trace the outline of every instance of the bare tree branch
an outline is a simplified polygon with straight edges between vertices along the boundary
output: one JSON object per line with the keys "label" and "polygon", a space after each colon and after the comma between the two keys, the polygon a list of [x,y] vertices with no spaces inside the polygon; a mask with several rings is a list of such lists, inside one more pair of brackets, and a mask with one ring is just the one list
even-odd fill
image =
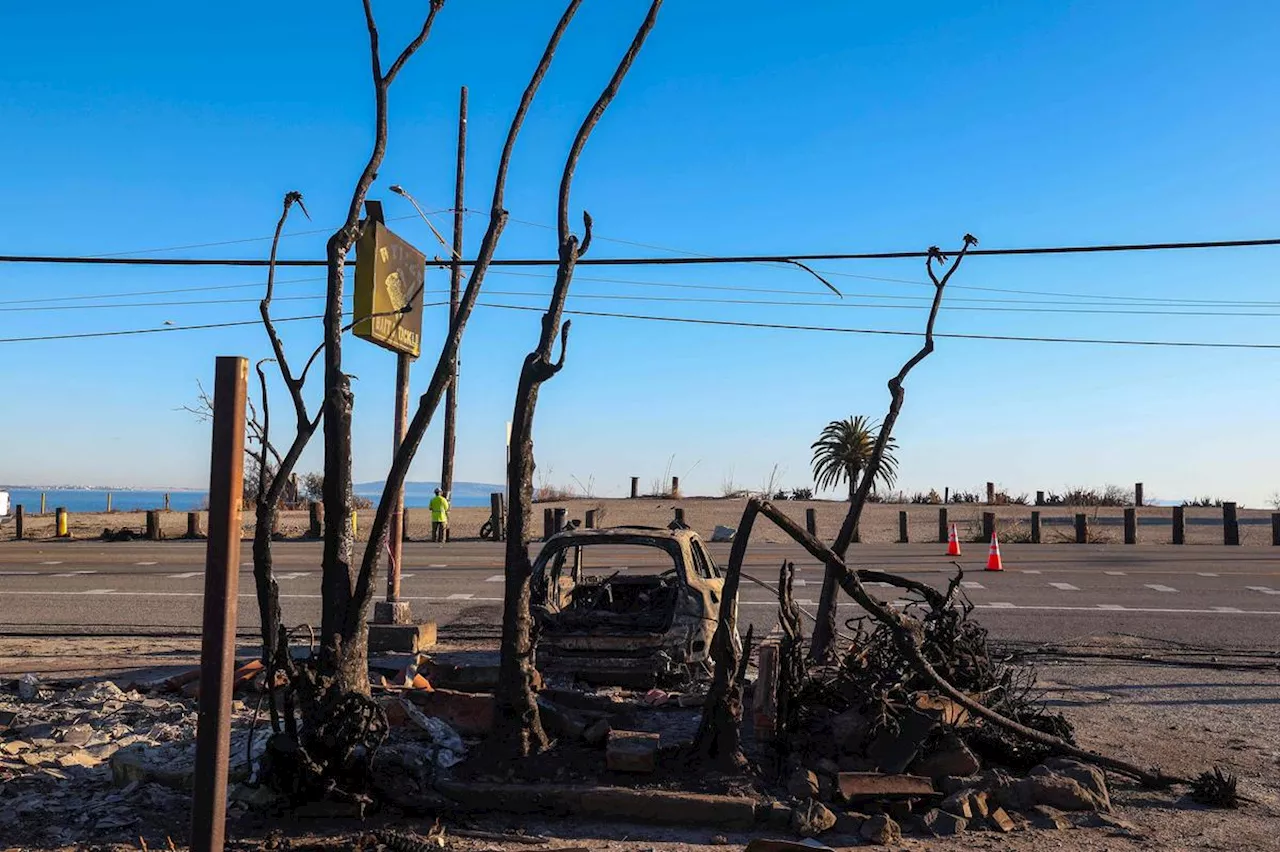
{"label": "bare tree branch", "polygon": [[[978,243],[970,233],[963,237],[963,245],[941,280],[935,277],[932,266],[934,259],[946,260],[936,246],[930,248],[925,265],[936,288],[926,326],[924,344],[888,382],[891,400],[888,412],[878,432],[876,442],[844,521],[831,549],[843,559],[857,530],[863,510],[876,480],[885,451],[905,399],[904,381],[911,370],[934,350],[934,330],[945,287],[971,247]],[[831,652],[835,632],[837,604],[835,587],[837,578],[833,570],[829,568],[824,576],[818,615],[810,649],[810,658],[816,660],[826,659]]]}
{"label": "bare tree branch", "polygon": [[408,60],[426,41],[430,33],[435,17],[443,7],[445,0],[431,0],[430,11],[418,36],[404,48],[384,77],[382,78],[385,85],[390,85]]}

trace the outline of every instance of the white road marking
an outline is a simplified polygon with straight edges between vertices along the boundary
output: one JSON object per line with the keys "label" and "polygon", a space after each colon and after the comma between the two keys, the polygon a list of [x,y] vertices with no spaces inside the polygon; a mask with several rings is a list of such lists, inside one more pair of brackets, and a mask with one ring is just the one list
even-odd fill
{"label": "white road marking", "polygon": [[1275,590],[1265,586],[1248,586],[1247,589],[1269,595],[1280,595],[1280,590]]}
{"label": "white road marking", "polygon": [[90,595],[102,595],[114,593],[115,589],[93,589],[91,590],[86,590],[83,594]]}
{"label": "white road marking", "polygon": [[76,571],[48,575],[48,576],[58,578],[71,578],[79,576],[97,574],[97,571],[89,570],[82,570]]}
{"label": "white road marking", "polygon": [[1238,608],[1232,607],[1217,606],[1212,608],[1214,611],[1222,613],[1240,613],[1243,611]]}
{"label": "white road marking", "polygon": [[446,568],[450,566],[444,564],[430,564],[426,567],[431,568]]}
{"label": "white road marking", "polygon": [[817,603],[811,599],[797,599],[796,603],[800,605],[813,606]]}
{"label": "white road marking", "polygon": [[493,575],[487,578],[485,582],[504,582],[505,576],[501,574]]}
{"label": "white road marking", "polygon": [[1166,585],[1158,584],[1144,584],[1145,587],[1158,592],[1167,593],[1174,593],[1178,591],[1177,589]]}
{"label": "white road marking", "polygon": [[41,572],[31,571],[0,571],[0,576],[39,576]]}
{"label": "white road marking", "polygon": [[1123,605],[1111,604],[1100,604],[1096,607],[1099,609],[1106,610],[1124,610],[1127,608]]}
{"label": "white road marking", "polygon": [[793,586],[803,587],[807,585],[807,581],[803,579],[799,578],[793,578]]}
{"label": "white road marking", "polygon": [[290,572],[276,575],[276,579],[281,580],[294,580],[310,576],[311,572]]}
{"label": "white road marking", "polygon": [[1197,572],[1197,576],[1206,577],[1218,577],[1219,575],[1218,573],[1206,572]]}
{"label": "white road marking", "polygon": [[1069,583],[1061,582],[1051,582],[1049,585],[1059,590],[1066,591],[1079,591],[1079,588]]}
{"label": "white road marking", "polygon": [[45,561],[40,564],[44,565],[54,566],[63,564],[62,561],[58,561]]}
{"label": "white road marking", "polygon": [[474,598],[474,593],[455,593],[447,596],[445,600],[470,600]]}
{"label": "white road marking", "polygon": [[978,606],[985,606],[985,608],[1002,609],[1014,609],[1018,607],[1010,602],[994,602],[987,604]]}
{"label": "white road marking", "polygon": [[149,566],[154,566],[158,564],[157,562],[153,561],[145,561],[141,562],[134,563],[138,566],[144,567]]}
{"label": "white road marking", "polygon": [[985,587],[983,584],[975,581],[962,581],[961,584],[963,587],[973,589],[984,589]]}
{"label": "white road marking", "polygon": [[402,574],[400,577],[401,580],[405,580],[410,579],[414,577],[414,575],[410,573],[411,574]]}
{"label": "white road marking", "polygon": [[173,579],[191,579],[191,578],[203,576],[203,572],[186,572],[188,573],[183,573],[168,575],[168,578]]}
{"label": "white road marking", "polygon": [[1128,572],[1120,571],[1104,571],[1104,574],[1111,576],[1126,576]]}
{"label": "white road marking", "polygon": [[617,571],[628,571],[630,566],[623,566],[613,566],[610,570]]}
{"label": "white road marking", "polygon": [[1038,575],[1043,572],[1039,570],[1022,570],[1021,574],[1022,573],[1027,574]]}

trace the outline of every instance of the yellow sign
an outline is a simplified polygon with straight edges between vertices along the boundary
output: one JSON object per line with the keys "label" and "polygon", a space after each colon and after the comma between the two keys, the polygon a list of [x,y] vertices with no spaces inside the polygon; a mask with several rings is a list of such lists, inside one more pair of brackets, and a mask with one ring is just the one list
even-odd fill
{"label": "yellow sign", "polygon": [[352,330],[356,336],[391,350],[417,357],[421,350],[421,341],[425,256],[408,243],[390,231],[384,223],[367,219],[356,247],[356,273],[354,303],[355,323]]}

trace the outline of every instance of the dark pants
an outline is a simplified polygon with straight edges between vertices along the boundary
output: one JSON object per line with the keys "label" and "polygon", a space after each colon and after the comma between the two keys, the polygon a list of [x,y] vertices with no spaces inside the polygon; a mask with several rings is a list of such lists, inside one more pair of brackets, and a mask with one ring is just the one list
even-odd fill
{"label": "dark pants", "polygon": [[440,521],[432,521],[432,542],[444,542],[447,538],[447,523]]}

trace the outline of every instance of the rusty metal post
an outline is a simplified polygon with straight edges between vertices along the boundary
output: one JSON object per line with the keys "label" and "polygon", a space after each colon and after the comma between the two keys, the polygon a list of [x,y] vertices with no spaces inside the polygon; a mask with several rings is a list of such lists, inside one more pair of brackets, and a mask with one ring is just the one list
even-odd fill
{"label": "rusty metal post", "polygon": [[1144,496],[1144,484],[1138,481],[1135,485],[1134,495],[1135,493],[1134,506],[1139,507],[1145,505]]}
{"label": "rusty metal post", "polygon": [[[450,272],[450,293],[448,323],[450,333],[459,308],[462,273],[461,259],[463,252],[463,226],[465,213],[464,190],[467,137],[467,117],[468,89],[463,85],[460,95],[457,139],[452,244],[451,250],[453,256]],[[455,355],[450,366],[450,380],[446,390],[442,449],[441,488],[447,498],[452,496],[456,442],[456,426],[458,374],[458,359]]]}
{"label": "rusty metal post", "polygon": [[221,852],[225,842],[226,794],[230,756],[230,717],[232,700],[241,541],[241,500],[243,477],[247,359],[236,357],[218,357],[216,366],[209,499],[209,531],[206,555],[199,703],[192,811],[191,852]]}
{"label": "rusty metal post", "polygon": [[1137,532],[1137,523],[1136,508],[1131,508],[1124,509],[1124,543],[1130,545],[1136,544]]}
{"label": "rusty metal post", "polygon": [[1041,543],[1042,534],[1041,527],[1041,515],[1039,511],[1031,511],[1030,532],[1031,543],[1036,544]]}
{"label": "rusty metal post", "polygon": [[678,476],[672,476],[671,481],[671,497],[677,499],[681,496]]}
{"label": "rusty metal post", "polygon": [[1237,508],[1236,502],[1225,502],[1223,505],[1223,526],[1224,544],[1236,546],[1240,544],[1240,539]]}
{"label": "rusty metal post", "polygon": [[[399,603],[404,520],[404,493],[402,488],[394,495],[387,542],[389,553],[386,593],[386,603],[391,604]],[[409,381],[411,358],[407,354],[397,353],[396,389],[393,431],[393,457],[398,453],[406,432],[408,415]],[[375,608],[375,621],[379,614],[389,614],[394,607]],[[394,617],[389,623],[399,623]]]}
{"label": "rusty metal post", "polygon": [[18,504],[15,508],[15,540],[23,540],[24,536],[24,505]]}
{"label": "rusty metal post", "polygon": [[1185,544],[1185,508],[1181,506],[1175,506],[1172,510],[1172,544],[1177,545],[1181,545]]}
{"label": "rusty metal post", "polygon": [[817,516],[816,509],[812,508],[808,508],[806,511],[806,529],[810,535],[817,536]]}
{"label": "rusty metal post", "polygon": [[904,510],[899,512],[899,543],[909,543],[908,512]]}
{"label": "rusty metal post", "polygon": [[982,512],[982,518],[983,540],[989,543],[995,531],[995,524],[996,514],[993,512]]}
{"label": "rusty metal post", "polygon": [[996,500],[995,489],[995,484],[992,482],[986,482],[986,501],[988,505],[995,504]]}
{"label": "rusty metal post", "polygon": [[630,498],[635,500],[638,496],[639,486],[639,477],[631,476],[630,493]]}
{"label": "rusty metal post", "polygon": [[1075,514],[1076,543],[1087,543],[1088,539],[1088,516],[1082,512]]}
{"label": "rusty metal post", "polygon": [[938,511],[938,543],[947,543],[949,539],[948,509],[942,506]]}

